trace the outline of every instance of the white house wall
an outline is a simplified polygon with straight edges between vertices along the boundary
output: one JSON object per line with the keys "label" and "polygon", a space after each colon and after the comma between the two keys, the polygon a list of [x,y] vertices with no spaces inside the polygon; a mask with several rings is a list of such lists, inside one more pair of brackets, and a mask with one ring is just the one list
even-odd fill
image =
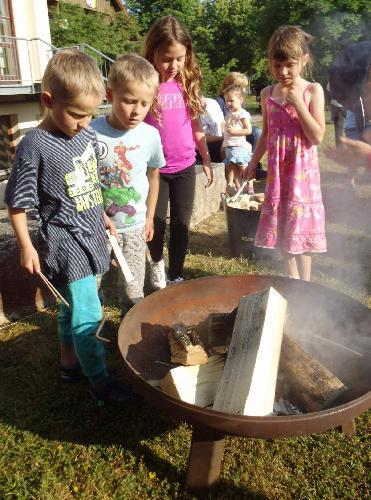
{"label": "white house wall", "polygon": [[48,14],[47,0],[11,0],[14,24],[15,36],[26,40],[39,39],[28,43],[22,40],[17,42],[18,56],[22,82],[28,84],[33,81],[40,81],[48,61],[51,55],[50,47],[51,43],[51,39]]}

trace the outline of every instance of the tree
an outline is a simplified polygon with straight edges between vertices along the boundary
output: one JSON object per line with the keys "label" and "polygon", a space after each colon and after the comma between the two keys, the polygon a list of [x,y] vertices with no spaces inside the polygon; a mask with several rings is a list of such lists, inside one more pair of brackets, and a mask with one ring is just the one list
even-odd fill
{"label": "tree", "polygon": [[85,43],[93,47],[108,56],[114,59],[118,55],[124,52],[136,52],[140,46],[142,38],[139,32],[139,27],[134,18],[127,16],[124,12],[119,13],[113,18],[101,13],[93,12],[87,12],[78,5],[74,5],[65,3],[61,3],[58,10],[52,6],[49,11],[52,44],[58,47],[63,47]]}

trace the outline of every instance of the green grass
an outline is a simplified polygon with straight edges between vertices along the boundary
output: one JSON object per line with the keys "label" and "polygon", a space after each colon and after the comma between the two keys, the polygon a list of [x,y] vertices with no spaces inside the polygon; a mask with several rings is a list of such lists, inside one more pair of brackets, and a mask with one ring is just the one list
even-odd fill
{"label": "green grass", "polygon": [[[121,411],[98,407],[89,399],[87,382],[68,387],[59,383],[56,310],[52,308],[0,330],[0,498],[23,499],[86,499],[191,498],[183,489],[192,430],[188,425],[174,421],[142,400]],[[298,438],[267,440],[227,437],[220,484],[216,498],[287,499],[361,499],[370,497],[370,445],[371,411],[356,419],[357,435],[349,437],[333,431]],[[341,291],[371,307],[370,255],[371,245],[369,230],[371,207],[370,178],[360,170],[357,177],[358,184],[354,192],[348,186],[345,170],[321,158],[323,189],[326,206],[329,252],[313,260],[313,280]],[[219,212],[192,230],[189,254],[186,261],[186,276],[192,278],[217,274],[258,273],[285,274],[281,261],[254,263],[243,258],[230,258],[224,213]],[[121,363],[115,341],[119,323],[119,312],[112,306],[106,310],[111,315],[104,335],[114,341],[107,346],[108,364],[121,377]],[[325,142],[332,142],[333,127],[329,127]]]}

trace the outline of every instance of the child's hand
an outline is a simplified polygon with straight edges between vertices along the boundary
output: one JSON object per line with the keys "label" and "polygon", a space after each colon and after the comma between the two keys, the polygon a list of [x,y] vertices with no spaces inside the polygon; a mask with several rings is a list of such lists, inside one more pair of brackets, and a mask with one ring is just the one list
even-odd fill
{"label": "child's hand", "polygon": [[210,187],[213,182],[213,171],[211,165],[205,164],[203,166],[203,170],[205,174],[207,179],[207,183],[205,186],[205,188]]}
{"label": "child's hand", "polygon": [[30,274],[39,273],[41,270],[39,258],[38,254],[34,247],[32,245],[23,247],[20,249],[20,260],[21,266],[25,268]]}
{"label": "child's hand", "polygon": [[154,226],[153,219],[146,219],[145,228],[146,240],[147,242],[152,240],[154,235]]}
{"label": "child's hand", "polygon": [[243,177],[249,181],[250,180],[255,179],[256,175],[256,165],[255,165],[251,163],[244,169],[243,173]]}
{"label": "child's hand", "polygon": [[109,230],[110,234],[116,238],[117,240],[119,237],[119,236],[115,225],[109,217],[104,213],[104,220],[106,228],[107,229]]}
{"label": "child's hand", "polygon": [[240,131],[240,130],[230,125],[230,126],[226,127],[228,128],[226,129],[230,136],[231,134],[231,136],[238,135]]}
{"label": "child's hand", "polygon": [[302,91],[296,87],[291,86],[289,90],[286,97],[286,102],[291,105],[295,107],[295,109],[299,109],[297,108],[304,104]]}

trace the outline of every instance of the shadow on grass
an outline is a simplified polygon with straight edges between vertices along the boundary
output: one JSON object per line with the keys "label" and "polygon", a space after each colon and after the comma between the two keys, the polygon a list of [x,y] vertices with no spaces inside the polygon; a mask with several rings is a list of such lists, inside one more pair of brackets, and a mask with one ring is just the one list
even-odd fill
{"label": "shadow on grass", "polygon": [[[29,323],[29,331],[0,344],[0,419],[3,424],[24,432],[32,433],[44,439],[88,446],[92,445],[119,446],[129,451],[150,470],[154,470],[159,478],[166,480],[170,483],[179,483],[184,490],[185,485],[186,469],[180,470],[168,460],[164,459],[150,449],[150,441],[163,440],[162,436],[174,430],[173,439],[177,439],[176,431],[180,424],[138,397],[136,401],[126,408],[121,409],[105,407],[100,408],[90,399],[88,382],[84,380],[77,384],[62,384],[59,379],[58,351],[59,347],[56,332],[55,313],[43,312]],[[118,325],[108,320],[108,328],[104,335],[115,341],[107,348],[107,363],[115,375],[123,379],[120,355],[114,338]],[[222,480],[219,486],[216,498],[251,498],[262,499],[266,497]],[[188,443],[184,450],[184,454],[188,454],[191,436],[189,430]],[[183,498],[192,498],[185,491]]]}

